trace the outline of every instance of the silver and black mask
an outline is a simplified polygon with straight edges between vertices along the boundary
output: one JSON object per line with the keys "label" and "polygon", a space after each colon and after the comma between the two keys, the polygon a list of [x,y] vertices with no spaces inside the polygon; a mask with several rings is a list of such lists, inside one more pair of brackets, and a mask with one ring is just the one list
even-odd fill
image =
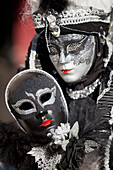
{"label": "silver and black mask", "polygon": [[48,133],[50,129],[54,129],[61,123],[66,123],[67,121],[67,116],[68,112],[66,102],[61,89],[57,82],[56,81],[52,76],[45,72],[37,69],[38,70],[31,70],[23,71],[19,73],[11,79],[6,89],[6,95],[5,93],[7,107],[13,116],[17,121],[23,130],[31,134],[38,134],[39,132],[43,133]]}

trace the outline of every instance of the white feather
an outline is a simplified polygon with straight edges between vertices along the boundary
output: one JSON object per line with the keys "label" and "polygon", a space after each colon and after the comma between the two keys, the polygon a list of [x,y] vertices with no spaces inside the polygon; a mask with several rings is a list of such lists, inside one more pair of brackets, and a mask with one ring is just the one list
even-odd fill
{"label": "white feather", "polygon": [[105,12],[109,12],[110,11],[112,6],[113,6],[113,0],[70,0],[71,4],[73,5],[68,8],[72,8],[72,6],[76,6],[89,7],[91,7],[96,8],[100,10],[104,10]]}

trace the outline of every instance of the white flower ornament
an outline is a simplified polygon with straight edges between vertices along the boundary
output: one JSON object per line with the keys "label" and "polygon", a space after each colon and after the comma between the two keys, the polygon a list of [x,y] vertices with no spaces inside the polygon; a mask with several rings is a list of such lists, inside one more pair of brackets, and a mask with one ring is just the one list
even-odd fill
{"label": "white flower ornament", "polygon": [[66,147],[69,142],[69,141],[72,137],[76,137],[74,138],[78,139],[79,126],[78,122],[75,122],[75,123],[71,129],[70,128],[70,127],[69,123],[65,124],[61,123],[59,127],[58,125],[58,128],[53,132],[52,130],[51,132],[53,135],[54,143],[57,145],[61,145],[62,149],[65,151],[66,151]]}

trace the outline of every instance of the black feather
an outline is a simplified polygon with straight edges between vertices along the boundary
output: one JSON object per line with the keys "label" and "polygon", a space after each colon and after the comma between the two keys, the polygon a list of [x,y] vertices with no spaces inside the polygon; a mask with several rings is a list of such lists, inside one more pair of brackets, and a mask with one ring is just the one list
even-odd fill
{"label": "black feather", "polygon": [[13,123],[8,123],[8,124],[0,122],[0,156],[0,162],[2,162],[5,168],[8,169],[10,166],[13,167],[17,168],[19,170],[26,169],[35,170],[34,166],[35,167],[36,166],[35,163],[34,158],[27,154],[31,149],[30,140],[27,134],[26,134]]}
{"label": "black feather", "polygon": [[41,8],[45,11],[49,9],[53,9],[58,12],[60,12],[65,9],[68,5],[68,3],[69,5],[68,0],[42,0],[40,4],[40,8]]}

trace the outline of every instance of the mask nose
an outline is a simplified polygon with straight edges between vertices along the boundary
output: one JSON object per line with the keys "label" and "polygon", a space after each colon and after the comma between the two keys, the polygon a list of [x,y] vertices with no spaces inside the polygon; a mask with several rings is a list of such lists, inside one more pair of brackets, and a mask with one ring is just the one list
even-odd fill
{"label": "mask nose", "polygon": [[41,111],[35,116],[37,119],[44,116],[48,114],[52,114],[52,110],[49,110],[45,111]]}
{"label": "mask nose", "polygon": [[39,111],[39,113],[35,116],[37,119],[44,116],[44,115],[48,114],[47,111]]}
{"label": "mask nose", "polygon": [[59,63],[62,64],[66,63],[67,61],[66,60],[66,56],[63,50],[62,50],[60,54]]}

